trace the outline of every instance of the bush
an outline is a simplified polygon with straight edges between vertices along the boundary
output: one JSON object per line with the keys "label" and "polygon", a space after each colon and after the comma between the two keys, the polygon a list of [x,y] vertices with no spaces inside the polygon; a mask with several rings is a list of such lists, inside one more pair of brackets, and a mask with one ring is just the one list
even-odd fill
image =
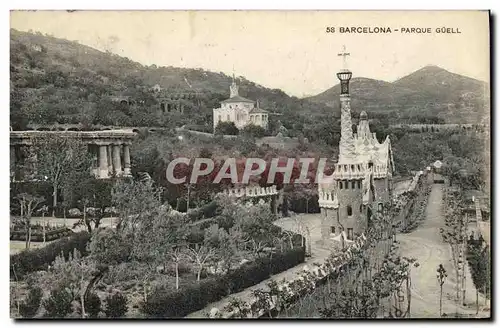
{"label": "bush", "polygon": [[[59,239],[73,234],[72,230],[66,227],[60,228],[51,230],[47,229],[45,235],[45,241],[51,241]],[[10,240],[25,241],[26,239],[26,231],[11,231],[10,236]],[[31,236],[31,242],[43,242],[43,232],[38,230],[34,231],[32,229]]]}
{"label": "bush", "polygon": [[213,201],[199,208],[192,210],[187,214],[190,221],[191,222],[195,222],[204,218],[211,218],[215,216],[217,212],[218,207],[217,202]]}
{"label": "bush", "polygon": [[62,253],[65,259],[68,259],[70,253],[71,255],[76,248],[84,257],[88,253],[86,248],[90,238],[90,233],[83,231],[74,234],[69,237],[65,237],[42,248],[27,250],[21,252],[10,257],[10,269],[11,277],[18,279],[31,272],[42,270],[47,270],[47,267]]}
{"label": "bush", "polygon": [[94,293],[90,293],[87,297],[85,301],[85,310],[91,318],[96,318],[101,310],[101,301],[98,295]]}
{"label": "bush", "polygon": [[219,122],[216,127],[215,129],[215,133],[213,134],[220,135],[238,135],[240,130],[236,127],[234,122]]}
{"label": "bush", "polygon": [[43,294],[43,290],[37,286],[35,287],[30,287],[26,300],[19,305],[19,311],[21,316],[25,318],[31,318],[35,316],[40,306]]}
{"label": "bush", "polygon": [[93,231],[93,236],[89,246],[92,258],[96,260],[100,264],[115,265],[129,260],[133,245],[122,234],[111,228],[100,228]]}
{"label": "bush", "polygon": [[48,298],[43,301],[43,305],[46,311],[45,317],[49,318],[63,318],[71,312],[72,312],[72,303],[73,299],[70,293],[66,289],[62,288],[56,288],[58,289],[51,290]]}
{"label": "bush", "polygon": [[115,318],[124,317],[127,311],[127,297],[120,293],[114,293],[116,294],[108,295],[108,296],[105,301],[106,303],[106,308],[104,311],[107,317],[110,318]]}
{"label": "bush", "polygon": [[[269,278],[270,275],[278,273],[304,262],[305,256],[305,249],[301,247],[281,253],[275,253],[271,257],[261,258],[251,263],[246,264],[232,272],[220,277],[216,277],[205,279],[182,290],[171,292],[165,289],[156,289],[141,307],[142,312],[151,317],[163,317],[174,318],[183,317],[191,313],[202,309],[210,303],[218,301],[228,295],[239,292],[264,280]],[[298,236],[299,240],[303,236]]]}

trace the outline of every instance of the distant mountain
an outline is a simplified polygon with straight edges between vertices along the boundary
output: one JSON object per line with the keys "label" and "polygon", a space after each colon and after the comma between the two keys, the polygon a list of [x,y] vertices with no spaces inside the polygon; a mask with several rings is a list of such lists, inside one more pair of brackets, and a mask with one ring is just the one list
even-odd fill
{"label": "distant mountain", "polygon": [[[489,91],[487,83],[471,78],[456,74],[435,66],[427,66],[392,83],[364,78],[353,78],[350,85],[351,99],[351,106],[354,111],[392,112],[396,115],[402,116],[423,115],[434,115],[442,118],[448,123],[478,123],[489,108]],[[340,92],[340,85],[339,84],[315,96],[306,99],[312,102],[325,104],[337,111],[340,111],[338,96]]]}
{"label": "distant mountain", "polygon": [[[11,125],[20,126],[29,123],[71,123],[133,125],[172,125],[194,124],[212,127],[212,109],[218,106],[220,101],[229,97],[229,86],[233,78],[224,74],[200,69],[170,67],[145,66],[131,60],[109,52],[103,52],[85,45],[39,33],[28,33],[11,29],[10,49]],[[270,89],[257,84],[242,77],[237,77],[241,96],[260,101],[260,107],[274,113],[287,115],[271,115],[271,121],[292,119],[297,115],[307,118],[312,113],[324,113],[330,111],[326,105],[289,96],[279,89]],[[199,94],[196,99],[181,99],[186,110],[183,115],[159,113],[158,99],[150,90],[156,83],[162,88],[165,95],[190,92]],[[109,102],[111,98],[125,96],[135,100],[138,105],[128,111],[122,111]]]}

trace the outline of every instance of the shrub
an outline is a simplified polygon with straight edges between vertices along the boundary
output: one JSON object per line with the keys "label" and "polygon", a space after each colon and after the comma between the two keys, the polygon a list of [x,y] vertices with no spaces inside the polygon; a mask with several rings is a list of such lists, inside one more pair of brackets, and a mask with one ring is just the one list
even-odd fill
{"label": "shrub", "polygon": [[261,258],[251,263],[244,264],[243,266],[221,277],[211,277],[191,285],[186,288],[171,293],[167,289],[161,288],[154,290],[146,302],[142,304],[141,308],[142,312],[151,317],[165,317],[174,318],[183,317],[195,311],[201,310],[210,303],[218,301],[228,295],[239,292],[264,280],[269,278],[271,274],[276,274],[304,262],[305,256],[305,249],[302,246],[282,253],[276,253],[269,257]]}
{"label": "shrub", "polygon": [[132,249],[132,245],[128,239],[122,234],[111,228],[99,228],[101,229],[94,230],[92,240],[89,245],[91,255],[98,263],[102,264],[115,265],[129,260]]}
{"label": "shrub", "polygon": [[43,305],[46,311],[45,317],[50,318],[63,318],[67,315],[72,311],[72,303],[73,299],[71,294],[67,290],[63,288],[57,288],[50,291],[49,297],[43,301]]}
{"label": "shrub", "polygon": [[91,318],[96,318],[101,310],[101,301],[98,295],[94,293],[90,293],[87,297],[85,301],[85,310]]}
{"label": "shrub", "polygon": [[189,211],[188,215],[190,223],[191,222],[195,222],[204,218],[211,218],[215,216],[218,208],[217,202],[213,201],[199,208]]}
{"label": "shrub", "polygon": [[234,122],[219,122],[216,127],[215,129],[215,133],[213,134],[220,135],[238,135],[239,133],[239,129],[235,126]]}
{"label": "shrub", "polygon": [[124,317],[127,311],[127,297],[120,293],[115,293],[111,295],[108,295],[105,301],[106,303],[106,308],[104,311],[107,317],[110,318],[115,318]]}
{"label": "shrub", "polygon": [[35,316],[40,306],[43,294],[43,290],[37,286],[32,286],[29,290],[26,300],[22,302],[19,306],[19,311],[22,317],[27,318],[31,318]]}
{"label": "shrub", "polygon": [[[47,229],[45,235],[45,241],[51,241],[74,234],[72,230],[66,227],[63,228],[53,229],[51,230]],[[11,231],[10,236],[10,240],[26,241],[26,231]],[[43,242],[43,231],[35,230],[34,232],[32,229],[31,236],[31,242]]]}
{"label": "shrub", "polygon": [[70,253],[72,255],[75,248],[84,256],[88,254],[86,247],[90,239],[90,233],[83,231],[74,234],[69,237],[65,237],[42,248],[27,250],[21,252],[10,257],[10,267],[11,277],[19,279],[28,273],[41,270],[46,270],[49,265],[62,253],[65,259],[68,259]]}

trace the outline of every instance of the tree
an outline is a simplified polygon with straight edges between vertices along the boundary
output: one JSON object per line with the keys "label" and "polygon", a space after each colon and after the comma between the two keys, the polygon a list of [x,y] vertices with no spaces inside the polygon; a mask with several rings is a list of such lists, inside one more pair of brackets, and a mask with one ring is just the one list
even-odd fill
{"label": "tree", "polygon": [[29,249],[31,241],[31,221],[32,215],[36,208],[46,200],[42,197],[39,197],[31,195],[27,193],[20,193],[16,198],[19,202],[21,209],[21,219],[25,225],[26,231],[26,249]]}
{"label": "tree", "polygon": [[92,286],[95,281],[93,278],[96,276],[102,276],[102,272],[95,270],[97,269],[95,263],[87,257],[82,257],[80,253],[75,248],[73,255],[66,261],[63,256],[58,256],[47,273],[42,279],[59,288],[69,291],[72,300],[75,299],[79,300],[82,319],[86,317],[85,306],[86,297],[89,293]]}
{"label": "tree", "polygon": [[135,232],[138,223],[143,221],[142,219],[146,217],[150,217],[154,211],[161,207],[160,196],[161,192],[158,188],[154,187],[152,181],[146,181],[128,180],[120,179],[114,186],[112,190],[112,202],[119,214],[119,221],[117,225],[117,230],[124,230],[128,229]]}
{"label": "tree", "polygon": [[107,227],[94,230],[88,249],[90,250],[90,258],[96,261],[97,264],[108,265],[116,265],[130,260],[133,247],[129,240],[134,236],[127,235],[112,228]]}
{"label": "tree", "polygon": [[22,317],[27,318],[31,318],[35,316],[40,306],[42,299],[43,291],[40,287],[36,286],[29,286],[28,295],[24,301],[20,303],[19,307],[19,311]]}
{"label": "tree", "polygon": [[266,130],[262,127],[251,123],[251,124],[246,125],[240,132],[241,135],[245,135],[246,136],[256,138],[261,138],[265,136]]}
{"label": "tree", "polygon": [[[78,225],[85,224],[89,233],[92,233],[92,229],[97,229],[105,215],[105,209],[111,207],[112,199],[113,180],[96,179],[95,177],[90,177],[73,187],[78,198],[83,205],[83,216],[81,220],[74,225]],[[95,210],[91,213],[88,213],[87,207],[91,207]]]}
{"label": "tree", "polygon": [[206,262],[214,257],[216,253],[215,249],[202,245],[203,246],[193,248],[189,247],[187,250],[187,252],[186,256],[196,263],[198,267],[197,276],[197,281],[200,281],[202,271]]}
{"label": "tree", "polygon": [[42,302],[46,312],[45,316],[49,318],[63,318],[71,312],[72,308],[72,304],[73,298],[71,294],[67,289],[60,287],[56,287],[50,291],[49,297]]}
{"label": "tree", "polygon": [[55,216],[55,212],[58,202],[58,189],[62,187],[65,181],[73,175],[78,175],[82,173],[90,171],[91,162],[91,158],[87,151],[87,147],[82,141],[66,137],[54,136],[47,136],[39,137],[33,140],[33,145],[37,158],[37,174],[52,184],[53,190],[53,197],[52,216]]}
{"label": "tree", "polygon": [[232,261],[235,259],[238,254],[238,246],[242,241],[241,232],[236,229],[232,228],[229,229],[229,233],[223,228],[219,228],[218,224],[214,224],[205,230],[205,235],[204,244],[211,248],[216,249],[216,257],[221,260],[224,266],[224,273],[228,273],[231,268]]}
{"label": "tree", "polygon": [[228,121],[224,122],[219,122],[216,127],[215,130],[214,134],[219,135],[238,135],[239,131],[234,122],[231,122]]}

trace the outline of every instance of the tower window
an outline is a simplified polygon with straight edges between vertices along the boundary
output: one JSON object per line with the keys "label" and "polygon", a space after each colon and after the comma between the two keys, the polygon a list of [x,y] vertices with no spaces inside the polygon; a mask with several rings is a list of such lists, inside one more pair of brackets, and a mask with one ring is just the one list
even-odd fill
{"label": "tower window", "polygon": [[383,211],[383,204],[382,203],[378,203],[378,211],[381,212]]}
{"label": "tower window", "polygon": [[347,214],[348,216],[352,216],[352,208],[349,204],[347,207]]}
{"label": "tower window", "polygon": [[335,234],[336,228],[335,230],[335,226],[331,226],[331,233],[334,234]]}
{"label": "tower window", "polygon": [[359,189],[361,189],[361,180],[358,180],[357,183]]}
{"label": "tower window", "polygon": [[356,188],[354,179],[352,182],[352,189],[355,189]]}
{"label": "tower window", "polygon": [[161,102],[160,107],[163,113],[165,112],[165,105],[166,104],[162,103]]}
{"label": "tower window", "polygon": [[353,228],[347,228],[347,239],[352,240],[353,240]]}
{"label": "tower window", "polygon": [[345,181],[345,189],[349,189],[349,181]]}
{"label": "tower window", "polygon": [[370,169],[373,168],[373,162],[369,162],[368,166]]}
{"label": "tower window", "polygon": [[343,189],[343,183],[341,180],[339,183],[339,189]]}

